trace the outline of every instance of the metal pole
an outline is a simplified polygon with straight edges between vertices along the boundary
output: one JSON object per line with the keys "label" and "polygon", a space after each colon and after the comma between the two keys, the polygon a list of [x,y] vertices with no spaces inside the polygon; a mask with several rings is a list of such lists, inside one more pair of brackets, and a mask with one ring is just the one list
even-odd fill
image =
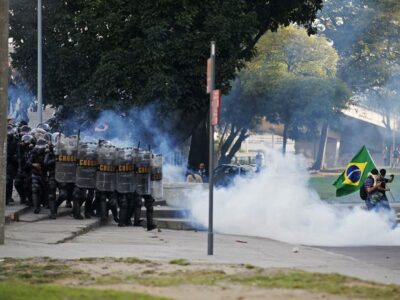
{"label": "metal pole", "polygon": [[37,54],[38,58],[38,73],[37,92],[38,108],[37,112],[38,114],[37,118],[39,123],[42,123],[42,1],[38,0],[37,12],[38,24],[37,33],[38,31],[38,50]]}
{"label": "metal pole", "polygon": [[7,123],[8,77],[8,49],[9,9],[9,0],[0,0],[0,245],[4,244],[5,234],[5,211],[6,189],[6,167],[7,161],[6,157],[7,137]]}
{"label": "metal pole", "polygon": [[210,88],[211,86],[210,97],[209,120],[209,214],[208,237],[208,255],[213,255],[213,180],[214,158],[214,127],[212,124],[212,104],[213,92],[215,88],[215,43],[213,40],[211,43],[211,81]]}

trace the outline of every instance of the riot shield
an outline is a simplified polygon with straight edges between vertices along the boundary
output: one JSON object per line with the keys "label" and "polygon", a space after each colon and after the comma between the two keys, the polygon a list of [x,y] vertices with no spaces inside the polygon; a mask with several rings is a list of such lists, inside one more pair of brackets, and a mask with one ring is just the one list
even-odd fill
{"label": "riot shield", "polygon": [[55,178],[57,182],[62,183],[74,183],[76,176],[76,164],[78,145],[78,139],[76,136],[72,136],[68,137],[60,136],[55,146],[54,151],[56,157]]}
{"label": "riot shield", "polygon": [[115,163],[116,163],[115,157],[116,151],[114,146],[106,144],[102,144],[97,147],[97,161],[96,184],[96,189],[102,192],[111,192],[115,191],[115,179],[116,175],[115,171],[116,167]]}
{"label": "riot shield", "polygon": [[150,195],[150,183],[151,163],[151,157],[152,155],[150,151],[146,151],[137,149],[134,150],[135,170],[135,184],[136,192],[140,195]]}
{"label": "riot shield", "polygon": [[161,154],[157,154],[159,155],[154,155],[152,156],[151,165],[151,194],[155,200],[161,200],[163,197],[163,189],[162,172],[163,158]]}
{"label": "riot shield", "polygon": [[116,152],[116,159],[117,163],[116,174],[116,189],[118,193],[130,193],[134,192],[134,166],[133,161],[132,148],[118,148]]}
{"label": "riot shield", "polygon": [[97,154],[96,152],[97,144],[92,142],[83,142],[79,144],[78,157],[77,169],[76,174],[76,183],[75,181],[77,187],[87,189],[91,189],[95,188],[96,179],[97,163]]}

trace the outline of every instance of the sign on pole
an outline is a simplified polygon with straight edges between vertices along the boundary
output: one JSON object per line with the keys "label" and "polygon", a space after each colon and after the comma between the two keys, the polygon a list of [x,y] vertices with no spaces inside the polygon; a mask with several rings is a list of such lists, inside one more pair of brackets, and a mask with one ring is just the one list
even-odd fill
{"label": "sign on pole", "polygon": [[215,56],[216,54],[215,43],[213,40],[211,43],[211,53],[210,58],[207,62],[207,93],[210,94],[209,105],[209,169],[209,213],[208,232],[208,236],[207,251],[208,255],[213,255],[214,244],[213,223],[213,191],[214,181],[213,177],[214,165],[214,126],[213,122],[214,116],[213,111],[216,106],[217,116],[218,116],[218,105],[213,105],[214,100],[215,78]]}
{"label": "sign on pole", "polygon": [[206,90],[207,94],[210,94],[212,89],[211,84],[212,86],[212,62],[210,57],[207,61],[207,88]]}
{"label": "sign on pole", "polygon": [[221,90],[213,90],[212,97],[212,125],[214,126],[219,124],[220,116],[221,95]]}

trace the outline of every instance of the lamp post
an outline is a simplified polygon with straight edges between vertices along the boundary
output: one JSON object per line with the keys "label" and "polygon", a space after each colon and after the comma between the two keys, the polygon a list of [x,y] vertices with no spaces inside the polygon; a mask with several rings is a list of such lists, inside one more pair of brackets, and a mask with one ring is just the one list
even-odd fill
{"label": "lamp post", "polygon": [[210,72],[208,75],[209,79],[210,102],[209,111],[209,213],[208,236],[208,255],[213,255],[213,180],[214,158],[214,127],[212,122],[213,114],[212,104],[213,100],[213,94],[215,87],[215,43],[213,40],[211,43]]}
{"label": "lamp post", "polygon": [[37,24],[38,22],[37,35],[38,44],[37,47],[37,60],[38,64],[37,67],[38,71],[37,76],[38,74],[37,83],[37,93],[38,107],[37,114],[38,122],[42,124],[42,69],[42,1],[38,0],[37,7]]}

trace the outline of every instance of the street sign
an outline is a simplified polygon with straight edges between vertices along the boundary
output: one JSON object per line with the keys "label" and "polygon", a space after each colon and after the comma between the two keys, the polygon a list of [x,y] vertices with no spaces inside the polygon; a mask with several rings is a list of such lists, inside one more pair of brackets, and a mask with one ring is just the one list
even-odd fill
{"label": "street sign", "polygon": [[212,125],[214,126],[219,124],[220,116],[221,95],[221,90],[213,90],[212,97]]}
{"label": "street sign", "polygon": [[210,94],[211,90],[212,72],[212,64],[211,59],[210,57],[207,61],[207,88],[206,90],[207,94]]}

